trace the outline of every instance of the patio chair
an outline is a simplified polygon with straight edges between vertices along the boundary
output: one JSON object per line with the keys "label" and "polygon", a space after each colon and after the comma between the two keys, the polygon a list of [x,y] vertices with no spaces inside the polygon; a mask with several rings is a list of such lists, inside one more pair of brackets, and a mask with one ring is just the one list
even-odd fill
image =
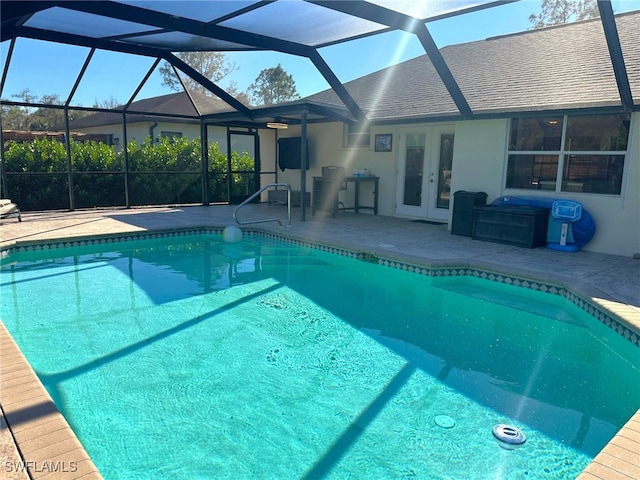
{"label": "patio chair", "polygon": [[9,199],[0,199],[0,219],[8,218],[12,216],[16,216],[21,223],[21,215],[19,207]]}

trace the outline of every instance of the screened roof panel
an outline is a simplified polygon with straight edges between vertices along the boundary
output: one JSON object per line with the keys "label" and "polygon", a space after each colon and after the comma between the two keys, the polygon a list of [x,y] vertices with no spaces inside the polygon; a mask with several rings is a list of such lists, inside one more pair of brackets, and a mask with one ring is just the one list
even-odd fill
{"label": "screened roof panel", "polygon": [[176,52],[181,51],[192,51],[196,50],[203,51],[231,51],[246,50],[252,48],[245,45],[239,44],[222,40],[173,31],[174,32],[153,33],[155,34],[136,36],[120,40],[127,43],[151,46]]}
{"label": "screened roof panel", "polygon": [[451,14],[484,4],[494,3],[494,0],[432,0],[420,2],[415,0],[369,0],[370,3],[416,18],[425,20],[447,14]]}
{"label": "screened roof panel", "polygon": [[5,65],[6,65],[9,49],[10,44],[9,40],[4,42],[0,43],[0,65],[4,66]]}
{"label": "screened roof panel", "polygon": [[[18,101],[25,101],[24,93],[28,93],[36,101],[51,104],[63,105],[66,101],[89,52],[87,48],[44,41],[20,38],[16,42],[7,73],[6,81],[1,92],[2,98]],[[25,71],[29,71],[29,76],[20,75]]]}
{"label": "screened roof panel", "polygon": [[[330,65],[335,65],[333,70],[336,75],[343,83],[375,72],[390,66],[424,54],[424,50],[416,36],[405,32],[395,30],[382,33],[375,37],[365,37],[342,43],[331,45],[318,49],[324,60]],[[360,51],[364,52],[375,51],[376,55],[364,55],[355,62],[341,62],[346,47],[353,51]]]}
{"label": "screened roof panel", "polygon": [[[80,82],[71,102],[73,106],[90,106],[104,102],[123,104],[129,100],[153,64],[154,58],[101,50],[96,50]],[[107,82],[110,86],[109,91],[96,91],[94,85]],[[125,73],[116,66],[124,64],[125,57],[130,61],[126,63],[127,68]]]}
{"label": "screened roof panel", "polygon": [[54,7],[43,11],[35,13],[25,24],[25,26],[35,28],[96,38],[109,37],[158,30],[147,25],[105,17],[88,13],[79,12],[59,7]]}
{"label": "screened roof panel", "polygon": [[325,44],[342,40],[359,35],[368,34],[386,29],[386,26],[299,0],[289,0],[272,3],[220,23],[221,26],[247,31],[279,39],[311,46]]}
{"label": "screened roof panel", "polygon": [[[179,85],[180,81],[174,71],[170,69],[163,75],[161,69],[163,66],[163,62],[160,62],[147,80],[142,86],[133,100],[134,103],[139,101],[164,95],[176,92],[177,91],[184,92],[184,89],[176,90],[164,85],[165,79],[166,77],[168,81],[173,81],[175,85]],[[157,87],[161,86],[160,89]]]}
{"label": "screened roof panel", "polygon": [[129,5],[178,16],[208,23],[227,16],[236,12],[262,2],[257,0],[239,0],[208,2],[205,6],[203,1],[184,0],[182,1],[165,1],[149,0],[145,1],[135,0],[118,0],[118,3]]}
{"label": "screened roof panel", "polygon": [[260,75],[263,70],[270,69],[279,64],[286,67],[286,73],[292,76],[299,94],[304,96],[324,90],[331,87],[309,58],[270,51],[237,51],[225,53],[226,58],[237,67],[237,72],[242,72],[242,75],[231,74],[218,82],[221,87],[227,90],[234,85],[238,91],[247,91]]}

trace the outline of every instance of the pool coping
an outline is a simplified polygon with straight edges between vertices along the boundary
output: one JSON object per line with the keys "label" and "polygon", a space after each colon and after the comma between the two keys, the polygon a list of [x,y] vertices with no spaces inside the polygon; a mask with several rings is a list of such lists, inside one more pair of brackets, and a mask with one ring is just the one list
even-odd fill
{"label": "pool coping", "polygon": [[34,480],[52,480],[56,479],[69,480],[96,480],[103,479],[93,462],[42,384],[35,372],[6,328],[0,320],[0,348],[2,352],[2,369],[0,373],[0,403],[4,429],[6,424],[13,439],[19,458],[6,459],[2,467],[6,474],[13,474],[17,478],[30,478]]}
{"label": "pool coping", "polygon": [[[0,347],[3,357],[0,373],[0,406],[20,456],[32,479],[101,479],[102,477],[0,319]],[[410,255],[373,249],[363,249],[360,245],[343,242],[332,244],[279,234],[258,228],[243,230],[248,235],[255,235],[308,247],[429,276],[471,276],[546,292],[562,296],[589,313],[640,348],[640,312],[625,304],[613,300],[606,294],[584,282],[572,280],[569,286],[565,277],[470,259],[436,261]],[[640,410],[638,410],[579,476],[578,480],[640,478]],[[0,257],[5,258],[13,253],[25,251],[45,251],[50,249],[112,243],[130,240],[139,240],[198,234],[222,234],[223,227],[202,226],[175,229],[80,236],[64,239],[13,241],[0,244]],[[10,355],[6,361],[7,348]]]}

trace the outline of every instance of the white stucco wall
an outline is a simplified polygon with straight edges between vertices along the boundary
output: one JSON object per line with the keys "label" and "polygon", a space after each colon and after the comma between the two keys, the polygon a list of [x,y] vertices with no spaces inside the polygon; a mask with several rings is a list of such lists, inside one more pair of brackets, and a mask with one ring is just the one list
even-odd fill
{"label": "white stucco wall", "polygon": [[[380,177],[378,189],[379,204],[378,209],[378,215],[392,216],[394,212],[395,194],[396,144],[392,152],[373,152],[373,145],[368,148],[343,148],[343,131],[344,127],[342,123],[328,123],[326,124],[309,124],[307,131],[309,142],[309,169],[306,176],[307,191],[312,191],[312,176],[322,176],[322,166],[344,166],[347,175],[351,175],[354,169],[366,169],[373,174]],[[300,176],[300,170],[278,170],[278,180],[283,182],[290,183],[294,189],[299,190],[301,181]],[[360,190],[360,205],[373,205],[373,187],[369,184],[362,184]],[[340,198],[348,208],[353,205],[353,191],[340,192]],[[285,132],[280,134],[280,138],[300,136],[300,127],[291,127]],[[382,129],[376,128],[372,130],[372,140],[375,133],[396,133],[396,127],[382,127]],[[363,214],[373,213],[369,210],[361,210]],[[353,183],[347,187],[353,189]]]}
{"label": "white stucco wall", "polygon": [[475,192],[484,192],[488,194],[487,202],[489,203],[502,194],[502,188],[504,172],[508,121],[503,119],[491,120],[457,122],[455,132],[453,164],[451,186],[451,193],[461,190]]}

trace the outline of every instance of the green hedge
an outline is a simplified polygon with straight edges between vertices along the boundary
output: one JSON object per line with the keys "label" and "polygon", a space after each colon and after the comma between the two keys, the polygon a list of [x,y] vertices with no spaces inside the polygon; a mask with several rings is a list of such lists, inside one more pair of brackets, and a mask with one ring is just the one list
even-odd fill
{"label": "green hedge", "polygon": [[[201,139],[190,140],[186,138],[161,139],[155,144],[148,137],[143,143],[131,141],[127,147],[129,166],[129,205],[147,205],[177,203],[202,203]],[[9,142],[4,156],[8,196],[24,210],[69,209],[69,198],[66,151],[65,145],[52,139],[37,139],[29,143]],[[74,203],[76,208],[83,208],[125,205],[124,153],[115,151],[114,147],[98,142],[71,143],[71,161],[73,176]],[[219,145],[215,143],[209,146],[209,171],[208,196],[210,201],[229,201],[227,179],[227,155],[220,152]],[[232,174],[232,197],[254,192],[257,187],[253,175]],[[254,162],[247,152],[232,152],[232,170],[254,170]]]}

